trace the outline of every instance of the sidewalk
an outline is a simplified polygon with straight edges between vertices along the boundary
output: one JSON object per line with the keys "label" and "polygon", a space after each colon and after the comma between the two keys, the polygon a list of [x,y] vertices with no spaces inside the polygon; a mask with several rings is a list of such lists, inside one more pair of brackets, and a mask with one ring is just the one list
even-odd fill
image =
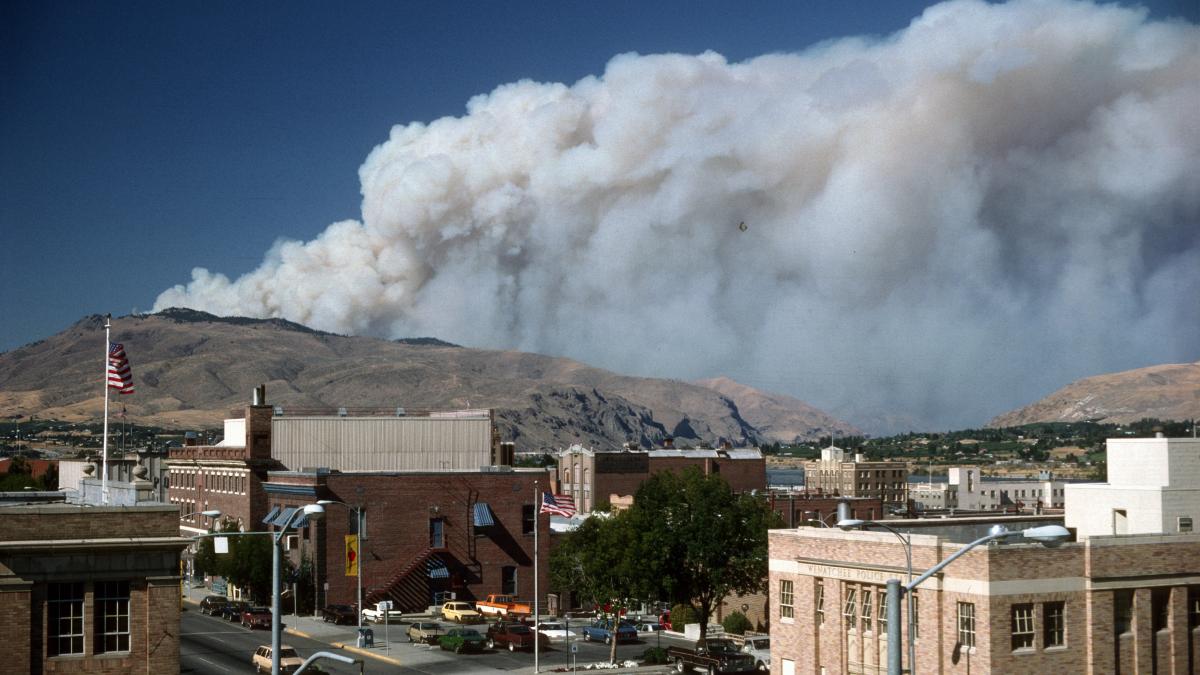
{"label": "sidewalk", "polygon": [[[382,624],[364,624],[364,628],[373,630],[374,648],[357,648],[357,625],[338,625],[325,622],[319,617],[285,614],[280,617],[285,633],[326,643],[332,647],[359,656],[367,657],[396,666],[413,665],[411,657],[416,655],[406,633],[408,623],[414,620],[439,620],[438,616],[406,615],[404,623],[386,626]],[[665,665],[628,668],[598,669],[590,672],[598,672],[618,674],[654,675],[670,672]],[[208,588],[186,588],[183,599],[194,612],[202,598],[212,593]],[[505,671],[522,675],[532,675],[535,670],[531,667]],[[541,673],[554,672],[543,666]],[[484,672],[496,672],[496,668],[487,668]],[[407,663],[402,663],[401,657],[406,657]],[[585,670],[581,662],[579,671]]]}

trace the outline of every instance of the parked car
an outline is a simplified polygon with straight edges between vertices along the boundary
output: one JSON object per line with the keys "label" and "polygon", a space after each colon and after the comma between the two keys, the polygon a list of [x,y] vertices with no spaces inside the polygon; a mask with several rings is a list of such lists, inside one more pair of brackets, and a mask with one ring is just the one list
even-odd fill
{"label": "parked car", "polygon": [[738,647],[732,640],[725,638],[706,638],[695,643],[694,647],[669,646],[667,650],[668,661],[673,665],[677,674],[692,669],[716,675],[753,672],[757,667],[753,656],[741,652]]}
{"label": "parked car", "polygon": [[343,624],[357,624],[357,615],[353,606],[344,604],[333,604],[325,607],[322,611],[322,618],[326,623]]}
{"label": "parked car", "polygon": [[271,609],[267,607],[251,607],[243,611],[241,618],[241,626],[253,629],[257,627],[268,629],[272,628],[272,616]]}
{"label": "parked car", "polygon": [[[280,645],[280,671],[284,673],[293,673],[303,664],[304,659],[300,657],[293,647],[286,645]],[[250,661],[258,673],[270,673],[272,669],[272,647],[268,645],[261,645],[256,650]],[[311,666],[306,671],[311,670]]]}
{"label": "parked car", "polygon": [[487,633],[487,648],[498,648],[507,647],[509,651],[524,650],[533,650],[536,638],[542,646],[548,646],[548,639],[544,636],[534,632],[528,625],[520,623],[507,623],[501,622],[489,626]]}
{"label": "parked car", "polygon": [[410,641],[416,643],[434,644],[443,633],[444,629],[440,623],[424,621],[416,621],[409,626],[406,632]]}
{"label": "parked car", "polygon": [[212,616],[220,615],[223,609],[230,601],[225,596],[210,595],[203,598],[199,604],[200,613]]}
{"label": "parked car", "polygon": [[563,623],[557,622],[542,622],[537,625],[537,631],[551,641],[566,641],[574,638],[577,634],[573,631],[569,630]]}
{"label": "parked car", "polygon": [[771,664],[770,649],[770,639],[769,635],[749,635],[745,637],[742,652],[750,655],[755,658],[757,669],[762,672],[769,672]]}
{"label": "parked car", "polygon": [[226,603],[221,609],[220,615],[229,622],[240,622],[242,614],[245,610],[249,608],[249,603],[240,601],[232,601]]}
{"label": "parked car", "polygon": [[469,603],[461,601],[451,601],[443,604],[441,610],[443,618],[448,621],[453,621],[461,623],[476,623],[482,621],[482,615],[472,607]]}
{"label": "parked car", "polygon": [[[583,627],[582,632],[585,641],[601,641],[607,644],[611,644],[613,637],[613,623],[611,619],[599,619],[587,626]],[[617,643],[637,641],[637,632],[634,626],[627,622],[622,621],[617,624],[616,631]]]}
{"label": "parked car", "polygon": [[484,636],[474,629],[468,628],[453,628],[438,638],[440,649],[449,650],[459,653],[470,651],[481,652],[487,642]]}
{"label": "parked car", "polygon": [[389,602],[387,610],[383,609],[379,606],[384,603],[377,603],[376,607],[363,609],[363,620],[367,622],[378,623],[384,623],[386,618],[386,623],[397,623],[401,621],[403,617],[403,612],[398,609],[392,609]]}
{"label": "parked car", "polygon": [[635,627],[638,633],[654,633],[663,630],[663,626],[656,621],[644,621],[635,625]]}

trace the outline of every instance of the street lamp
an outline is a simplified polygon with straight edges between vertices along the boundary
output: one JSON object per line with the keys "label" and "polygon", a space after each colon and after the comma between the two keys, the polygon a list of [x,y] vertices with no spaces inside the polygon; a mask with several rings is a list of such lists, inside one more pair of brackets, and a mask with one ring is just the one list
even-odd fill
{"label": "street lamp", "polygon": [[362,535],[364,528],[364,513],[361,506],[352,506],[344,502],[333,500],[318,500],[317,504],[324,506],[339,504],[344,506],[355,513],[357,526],[355,531],[358,538],[358,544],[356,562],[357,592],[357,624],[361,641],[363,605],[363,572]]}
{"label": "street lamp", "polygon": [[302,515],[317,520],[324,516],[325,508],[319,504],[309,504],[300,509],[293,510],[287,519],[273,536],[272,611],[272,675],[280,675],[281,624],[280,622],[281,590],[282,539],[295,520]]}
{"label": "street lamp", "polygon": [[[900,628],[900,612],[899,605],[902,594],[908,594],[910,599],[908,646],[910,665],[910,673],[915,672],[915,660],[913,656],[915,648],[914,636],[912,630],[911,591],[933,575],[939,572],[955,560],[976,547],[993,541],[1020,536],[1037,542],[1049,548],[1057,547],[1070,537],[1070,532],[1062,525],[1050,525],[1030,528],[1019,531],[1009,531],[1001,525],[995,525],[990,529],[988,534],[966,545],[916,578],[903,585],[898,579],[888,579],[886,583],[888,634],[888,675],[902,675],[902,651],[893,648],[901,641]],[[849,527],[853,527],[854,521],[847,519]],[[909,567],[911,572],[911,554]]]}

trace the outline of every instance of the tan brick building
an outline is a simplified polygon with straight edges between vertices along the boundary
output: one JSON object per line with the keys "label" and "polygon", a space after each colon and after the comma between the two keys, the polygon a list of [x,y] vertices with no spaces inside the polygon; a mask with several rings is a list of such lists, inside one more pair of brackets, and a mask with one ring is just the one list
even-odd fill
{"label": "tan brick building", "polygon": [[172,505],[105,506],[59,504],[0,506],[0,632],[7,650],[0,670],[9,673],[179,673],[180,580],[179,555],[188,542],[178,536],[178,509]]}
{"label": "tan brick building", "polygon": [[[1078,539],[1053,549],[1015,539],[974,548],[922,584],[913,595],[916,606],[916,673],[1069,673],[1100,674],[1197,672],[1200,641],[1200,535],[1190,532],[1190,519],[1200,517],[1198,489],[1171,481],[1172,472],[1193,477],[1200,466],[1200,441],[1182,439],[1109,442],[1109,467],[1129,465],[1115,484],[1067,486],[1067,523]],[[887,656],[885,581],[906,578],[904,546],[890,532],[802,528],[770,532],[770,611],[774,673],[781,674],[885,673]],[[1049,516],[887,522],[911,539],[913,568],[918,573],[931,568],[999,522],[1012,531],[1054,521]]]}
{"label": "tan brick building", "polygon": [[905,506],[908,498],[907,489],[908,470],[905,462],[867,461],[860,455],[848,456],[844,450],[835,446],[821,449],[821,459],[803,463],[806,489],[823,491],[837,496],[877,498],[889,507],[898,508]]}

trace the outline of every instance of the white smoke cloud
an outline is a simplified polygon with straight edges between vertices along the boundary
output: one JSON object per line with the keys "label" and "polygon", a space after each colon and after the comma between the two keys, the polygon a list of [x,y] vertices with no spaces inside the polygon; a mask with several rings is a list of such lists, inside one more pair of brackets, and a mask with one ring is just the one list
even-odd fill
{"label": "white smoke cloud", "polygon": [[520,81],[471,99],[465,116],[396,126],[361,166],[362,220],[334,223],[314,241],[279,243],[258,269],[234,281],[204,269],[158,297],[155,309],[184,305],[216,313],[285,318],[339,333],[391,336],[433,335],[462,344],[566,355],[627,373],[690,378],[722,374],[844,413],[882,410],[946,427],[976,424],[1082,376],[1148,364],[1200,358],[1200,44],[1197,25],[1148,21],[1143,11],[1052,0],[993,5],[960,0],[932,7],[904,30],[883,40],[843,39],[800,52],[729,63],[718,54],[617,55],[602,74],[568,85]]}

